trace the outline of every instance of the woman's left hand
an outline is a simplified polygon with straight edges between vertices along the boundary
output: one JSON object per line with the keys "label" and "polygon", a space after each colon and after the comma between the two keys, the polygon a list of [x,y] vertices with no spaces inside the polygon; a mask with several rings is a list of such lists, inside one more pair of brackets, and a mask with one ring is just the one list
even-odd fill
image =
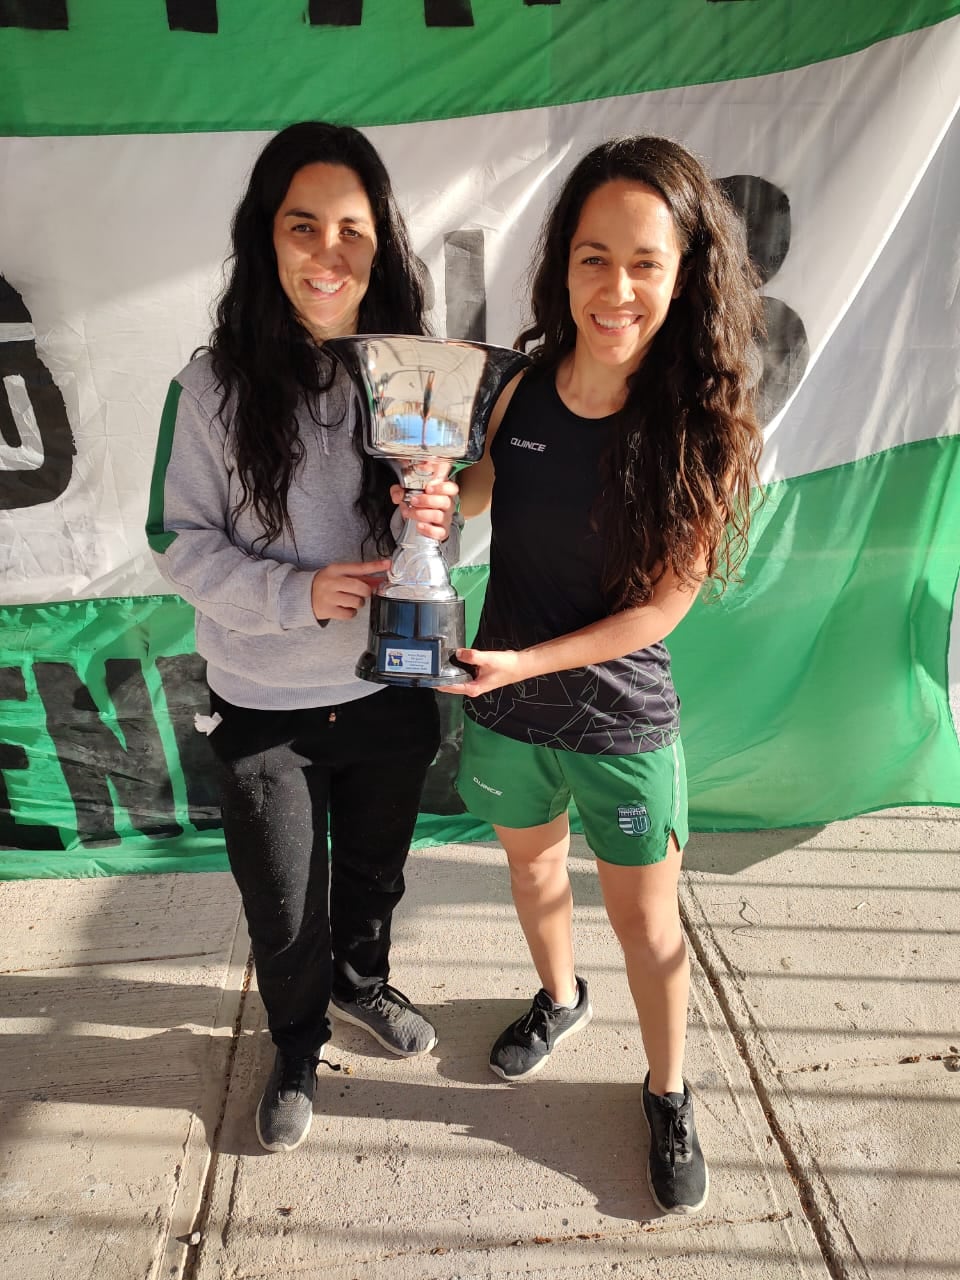
{"label": "woman's left hand", "polygon": [[459,492],[457,484],[449,479],[450,463],[444,459],[437,459],[434,464],[436,478],[429,482],[423,491],[411,493],[408,503],[403,485],[395,484],[390,488],[390,495],[405,520],[413,520],[419,533],[443,542],[449,534]]}
{"label": "woman's left hand", "polygon": [[531,673],[523,671],[523,652],[514,650],[496,651],[481,651],[465,648],[456,650],[457,660],[477,668],[477,676],[459,684],[439,687],[437,691],[473,697],[524,679]]}

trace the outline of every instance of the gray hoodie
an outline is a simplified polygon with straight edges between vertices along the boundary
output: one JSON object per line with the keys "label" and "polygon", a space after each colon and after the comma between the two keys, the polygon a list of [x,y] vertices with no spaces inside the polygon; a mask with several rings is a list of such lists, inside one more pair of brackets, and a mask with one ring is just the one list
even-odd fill
{"label": "gray hoodie", "polygon": [[352,442],[356,410],[350,379],[338,365],[335,381],[322,399],[319,416],[326,425],[318,426],[304,409],[297,417],[304,454],[289,488],[288,507],[297,546],[286,531],[259,556],[251,550],[262,526],[249,508],[234,523],[231,514],[240,493],[233,438],[219,418],[220,396],[207,354],[196,358],[172,381],[162,416],[147,522],[148,540],[162,576],[197,610],[196,647],[206,661],[209,686],[226,700],[240,706],[281,710],[340,704],[377,692],[382,686],[357,679],[353,668],[367,644],[368,608],[361,609],[355,619],[319,626],[310,603],[314,571],[331,564],[377,558],[374,549],[360,550],[367,525],[354,506],[360,488],[361,464]]}

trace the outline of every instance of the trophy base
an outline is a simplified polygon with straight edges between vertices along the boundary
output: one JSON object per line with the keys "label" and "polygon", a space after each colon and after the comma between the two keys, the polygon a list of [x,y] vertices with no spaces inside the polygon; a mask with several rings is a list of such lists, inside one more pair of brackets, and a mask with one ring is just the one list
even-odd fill
{"label": "trophy base", "polygon": [[455,651],[465,646],[465,616],[463,600],[425,601],[404,600],[374,595],[370,601],[370,621],[367,650],[356,665],[356,676],[372,682],[408,686],[434,687],[461,683],[475,674],[473,668],[456,660]]}

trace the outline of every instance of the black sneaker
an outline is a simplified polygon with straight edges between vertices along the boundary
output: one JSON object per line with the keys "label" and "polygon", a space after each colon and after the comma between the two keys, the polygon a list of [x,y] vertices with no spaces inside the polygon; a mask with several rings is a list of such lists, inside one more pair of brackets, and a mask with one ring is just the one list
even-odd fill
{"label": "black sneaker", "polygon": [[289,1058],[277,1049],[273,1068],[259,1103],[256,1115],[256,1132],[261,1146],[269,1152],[292,1151],[302,1143],[309,1133],[312,1122],[317,1069],[323,1049],[318,1054],[310,1057]]}
{"label": "black sneaker", "polygon": [[534,997],[530,1010],[519,1019],[506,1028],[493,1045],[490,1057],[490,1066],[494,1073],[508,1081],[522,1080],[534,1074],[544,1066],[556,1045],[569,1035],[583,1028],[590,1022],[592,1015],[586,980],[576,977],[578,1000],[574,1008],[557,1007],[545,990],[541,988]]}
{"label": "black sneaker", "polygon": [[380,987],[351,1001],[331,997],[330,1008],[335,1017],[364,1029],[389,1051],[400,1056],[415,1056],[428,1052],[438,1042],[435,1029],[418,1009],[401,992],[384,982]]}
{"label": "black sneaker", "polygon": [[694,1214],[705,1205],[709,1191],[709,1175],[696,1132],[691,1094],[685,1083],[683,1096],[677,1093],[660,1096],[651,1094],[648,1089],[649,1072],[644,1081],[642,1095],[644,1115],[650,1132],[650,1147],[647,1168],[647,1182],[654,1200],[664,1214]]}

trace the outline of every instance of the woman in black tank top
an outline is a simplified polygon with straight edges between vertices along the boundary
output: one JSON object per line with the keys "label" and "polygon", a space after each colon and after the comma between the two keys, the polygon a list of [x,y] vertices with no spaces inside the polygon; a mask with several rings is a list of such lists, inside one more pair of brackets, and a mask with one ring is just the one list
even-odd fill
{"label": "woman in black tank top", "polygon": [[[693,1213],[706,1203],[709,1181],[682,1072],[690,969],[676,901],[686,812],[676,702],[663,641],[687,613],[706,579],[724,585],[744,555],[761,438],[754,410],[762,310],[740,220],[694,156],[666,139],[634,137],[598,145],[576,165],[545,222],[532,289],[533,321],[515,344],[530,353],[534,366],[508,386],[493,417],[483,460],[460,476],[462,511],[469,517],[492,505],[491,579],[477,643],[458,655],[477,669],[476,678],[448,690],[468,697],[460,788],[470,807],[495,824],[509,861],[514,902],[542,985],[529,1012],[505,1030],[493,1047],[490,1067],[504,1079],[519,1080],[543,1067],[555,1044],[590,1021],[587,986],[574,967],[566,802],[572,793],[594,852],[607,913],[622,946],[649,1069],[640,1095],[651,1138],[646,1180],[663,1212]],[[610,834],[603,824],[611,779],[650,778],[666,752],[669,795],[650,802],[614,805]]]}

